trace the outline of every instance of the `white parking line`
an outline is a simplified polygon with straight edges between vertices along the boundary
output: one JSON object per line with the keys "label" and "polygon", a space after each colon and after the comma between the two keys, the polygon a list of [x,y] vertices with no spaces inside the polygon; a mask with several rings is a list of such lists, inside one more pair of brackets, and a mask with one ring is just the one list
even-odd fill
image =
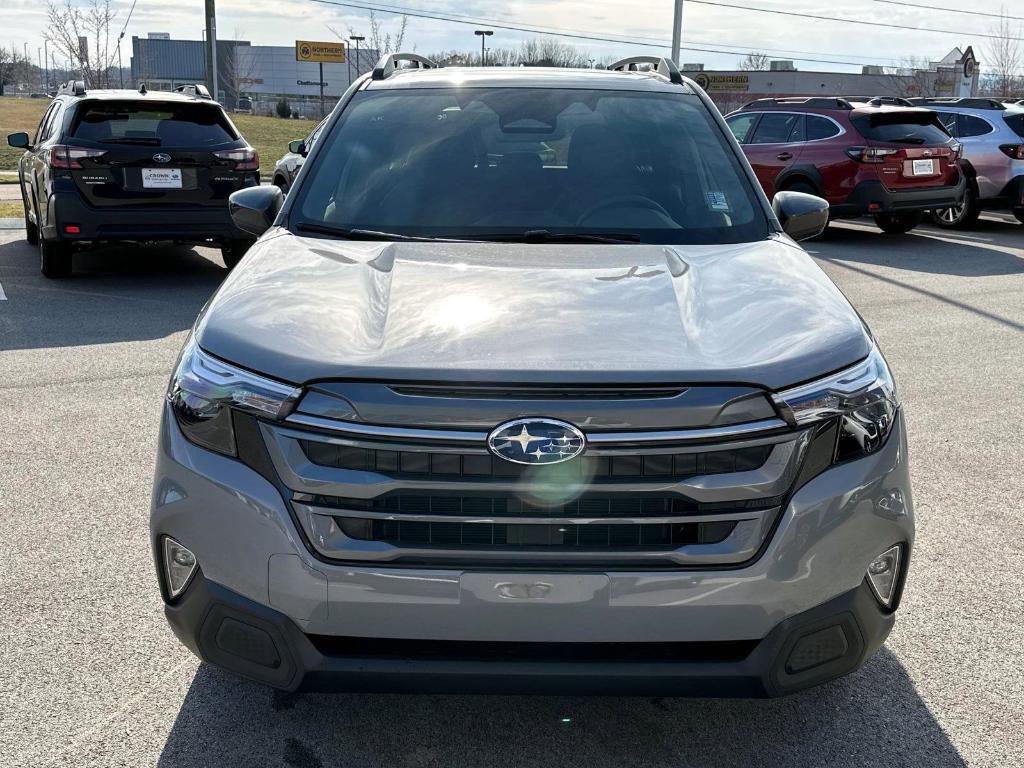
{"label": "white parking line", "polygon": [[7,297],[3,289],[3,287],[1,283],[0,286],[0,301],[6,301]]}

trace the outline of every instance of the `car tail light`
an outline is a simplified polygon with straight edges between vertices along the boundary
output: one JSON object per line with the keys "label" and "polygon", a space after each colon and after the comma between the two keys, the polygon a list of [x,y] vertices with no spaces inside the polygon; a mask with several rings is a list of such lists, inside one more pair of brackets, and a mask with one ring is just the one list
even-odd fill
{"label": "car tail light", "polygon": [[81,160],[98,158],[106,154],[106,150],[85,148],[65,145],[56,145],[49,150],[48,164],[51,168],[62,169],[82,169]]}
{"label": "car tail light", "polygon": [[260,162],[258,154],[254,149],[250,148],[217,151],[212,154],[219,159],[233,161],[235,162],[235,170],[258,170],[260,166]]}
{"label": "car tail light", "polygon": [[1024,160],[1024,144],[1019,144],[1017,145],[1005,145],[999,146],[1002,152],[1014,160]]}
{"label": "car tail light", "polygon": [[901,151],[897,149],[886,149],[874,147],[851,147],[846,150],[847,155],[858,162],[869,163],[883,163],[890,157]]}

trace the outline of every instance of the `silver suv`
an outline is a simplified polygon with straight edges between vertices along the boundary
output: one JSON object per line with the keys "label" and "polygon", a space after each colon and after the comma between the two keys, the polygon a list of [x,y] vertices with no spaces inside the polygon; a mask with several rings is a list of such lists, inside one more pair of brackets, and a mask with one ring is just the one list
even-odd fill
{"label": "silver suv", "polygon": [[914,537],[904,424],[891,374],[870,333],[843,295],[794,240],[819,235],[828,219],[825,200],[783,191],[769,204],[732,134],[706,94],[665,59],[629,58],[608,71],[437,67],[415,55],[391,55],[351,87],[334,110],[287,199],[276,186],[252,189],[231,198],[236,223],[260,239],[203,310],[176,364],[163,410],[150,528],[167,618],[180,640],[207,662],[282,689],[632,692],[646,694],[781,695],[850,673],[880,647],[893,625]]}
{"label": "silver suv", "polygon": [[1009,210],[1024,223],[1024,106],[1017,104],[1007,105],[997,100],[984,98],[918,98],[910,101],[934,110],[952,136],[962,143],[962,166],[968,178],[968,186],[963,204],[934,213],[935,224],[949,228],[967,227],[975,223],[983,210]]}

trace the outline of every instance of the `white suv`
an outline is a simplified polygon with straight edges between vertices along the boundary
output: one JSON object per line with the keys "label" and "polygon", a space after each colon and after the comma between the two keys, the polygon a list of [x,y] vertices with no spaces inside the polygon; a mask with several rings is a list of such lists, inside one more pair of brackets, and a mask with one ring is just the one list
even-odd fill
{"label": "white suv", "polygon": [[935,212],[935,223],[942,227],[957,228],[969,226],[977,220],[982,210],[1009,210],[1024,223],[1024,104],[1006,105],[994,99],[980,98],[922,98],[911,101],[935,110],[948,131],[962,143],[962,165],[968,178],[968,188],[962,205]]}

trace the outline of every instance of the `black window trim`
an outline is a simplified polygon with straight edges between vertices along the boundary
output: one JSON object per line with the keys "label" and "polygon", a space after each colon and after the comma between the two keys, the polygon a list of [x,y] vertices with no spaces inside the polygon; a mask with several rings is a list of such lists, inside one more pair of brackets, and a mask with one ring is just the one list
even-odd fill
{"label": "black window trim", "polygon": [[[810,115],[822,118],[830,122],[837,128],[839,132],[829,137],[811,140],[779,142],[761,143],[743,142],[742,147],[750,146],[765,147],[813,143],[831,140],[847,134],[846,130],[839,122],[827,115],[811,112],[802,112],[791,110],[753,110],[732,113],[729,118],[737,117],[747,114],[757,114],[758,118],[752,128],[748,138],[754,136],[763,116],[771,114],[787,114],[798,115],[806,117]],[[806,127],[804,132],[806,137]]]}

